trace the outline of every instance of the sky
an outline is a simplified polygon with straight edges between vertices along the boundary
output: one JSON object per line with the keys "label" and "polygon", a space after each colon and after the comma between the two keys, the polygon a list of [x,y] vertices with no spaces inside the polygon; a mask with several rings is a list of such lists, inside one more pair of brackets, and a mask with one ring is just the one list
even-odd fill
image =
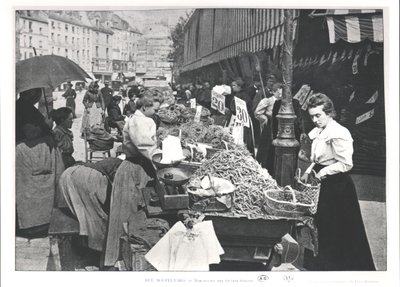
{"label": "sky", "polygon": [[163,9],[163,10],[157,9],[159,10],[123,10],[125,11],[120,10],[116,10],[115,13],[122,17],[124,20],[128,21],[130,25],[137,28],[142,31],[146,28],[147,25],[152,24],[163,23],[171,27],[175,26],[177,24],[179,17],[184,16],[192,10],[190,9],[181,9],[167,10]]}

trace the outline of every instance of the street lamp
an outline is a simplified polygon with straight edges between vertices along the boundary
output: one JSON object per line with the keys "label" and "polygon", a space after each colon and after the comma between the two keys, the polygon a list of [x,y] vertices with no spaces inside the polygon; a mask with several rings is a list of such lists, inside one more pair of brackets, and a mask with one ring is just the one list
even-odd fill
{"label": "street lamp", "polygon": [[291,90],[292,86],[293,64],[293,10],[289,9],[284,9],[284,28],[283,59],[283,80],[282,103],[277,117],[278,121],[278,132],[277,137],[273,142],[275,149],[274,177],[281,186],[292,185],[294,181],[295,171],[297,160],[297,155],[296,153],[300,143],[295,139],[294,122],[296,118],[293,107]]}

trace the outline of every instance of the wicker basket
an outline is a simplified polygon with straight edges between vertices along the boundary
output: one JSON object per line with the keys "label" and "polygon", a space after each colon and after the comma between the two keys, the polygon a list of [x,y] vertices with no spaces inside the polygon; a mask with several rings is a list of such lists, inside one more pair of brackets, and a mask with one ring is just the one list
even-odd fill
{"label": "wicker basket", "polygon": [[[295,180],[295,188],[304,194],[306,198],[310,199],[314,206],[310,207],[310,213],[314,215],[317,211],[319,197],[321,182],[317,183],[315,182],[311,184],[307,184],[301,181],[301,170],[297,168]],[[312,170],[314,174],[315,176],[315,171],[313,170]]]}
{"label": "wicker basket", "polygon": [[[267,213],[271,215],[289,217],[296,217],[305,215],[310,212],[310,208],[314,205],[311,200],[309,204],[297,202],[296,196],[299,197],[303,194],[301,192],[294,190],[289,186],[287,186],[282,190],[270,190],[265,192],[265,202],[264,206]],[[281,194],[286,195],[293,197],[291,201],[285,201],[277,199]]]}

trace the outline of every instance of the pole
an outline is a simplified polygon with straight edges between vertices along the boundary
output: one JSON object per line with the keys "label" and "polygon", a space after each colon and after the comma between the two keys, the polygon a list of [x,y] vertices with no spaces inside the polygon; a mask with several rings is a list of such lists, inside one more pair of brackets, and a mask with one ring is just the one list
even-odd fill
{"label": "pole", "polygon": [[291,90],[292,86],[293,64],[293,10],[289,9],[284,9],[284,28],[283,57],[282,71],[283,79],[283,88],[282,103],[277,117],[278,121],[278,131],[277,138],[272,142],[275,147],[275,153],[274,176],[280,186],[292,185],[294,181],[295,172],[297,160],[297,151],[300,143],[295,139],[294,122],[296,118],[293,107]]}

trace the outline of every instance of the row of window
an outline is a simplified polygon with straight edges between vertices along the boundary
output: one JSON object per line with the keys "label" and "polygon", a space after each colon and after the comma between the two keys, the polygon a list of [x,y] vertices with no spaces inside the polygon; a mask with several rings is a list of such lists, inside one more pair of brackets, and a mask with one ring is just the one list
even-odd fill
{"label": "row of window", "polygon": [[[34,46],[33,41],[33,37],[31,36],[27,37],[27,35],[24,35],[23,38],[23,45],[21,46],[26,47],[30,47]],[[38,48],[43,48],[43,42],[44,41],[40,40],[38,42]]]}
{"label": "row of window", "polygon": [[[29,21],[28,22],[28,28],[27,25],[26,26],[27,22],[26,20],[23,20],[23,29],[24,31],[28,31],[30,33],[34,33],[37,31],[34,31],[33,26],[33,22]],[[38,27],[38,34],[43,35],[43,27]]]}
{"label": "row of window", "polygon": [[56,51],[54,46],[52,47],[51,48],[51,54],[54,54],[67,57],[69,58],[76,59],[79,61],[81,60],[81,55],[84,63],[87,59],[87,61],[90,62],[90,54],[89,50],[83,50],[85,49],[81,50],[83,51],[77,50],[62,49],[58,47]]}
{"label": "row of window", "polygon": [[[75,27],[74,25],[70,25],[66,23],[65,22],[64,29],[67,32],[69,32],[69,27],[71,27],[71,32],[73,33],[80,34],[81,28],[79,27]],[[89,34],[91,29],[82,27],[82,34]],[[58,22],[57,23],[57,28],[58,30],[62,30],[62,23]],[[51,27],[52,29],[56,29],[56,23],[53,21],[51,21]]]}
{"label": "row of window", "polygon": [[[96,57],[99,57],[99,46],[95,46],[95,53]],[[109,56],[109,48],[106,48],[106,57],[108,60]]]}
{"label": "row of window", "polygon": [[[51,41],[53,41],[53,42],[57,40],[57,42],[61,42],[61,35],[59,34],[57,34],[57,39],[55,39],[55,37],[54,33],[51,33]],[[82,44],[85,45],[90,46],[90,38],[87,38],[83,37],[82,40]],[[65,36],[64,39],[64,43],[69,44],[68,36]],[[75,37],[71,37],[71,44],[75,44]],[[76,38],[76,44],[79,44],[80,40],[80,38]]]}

